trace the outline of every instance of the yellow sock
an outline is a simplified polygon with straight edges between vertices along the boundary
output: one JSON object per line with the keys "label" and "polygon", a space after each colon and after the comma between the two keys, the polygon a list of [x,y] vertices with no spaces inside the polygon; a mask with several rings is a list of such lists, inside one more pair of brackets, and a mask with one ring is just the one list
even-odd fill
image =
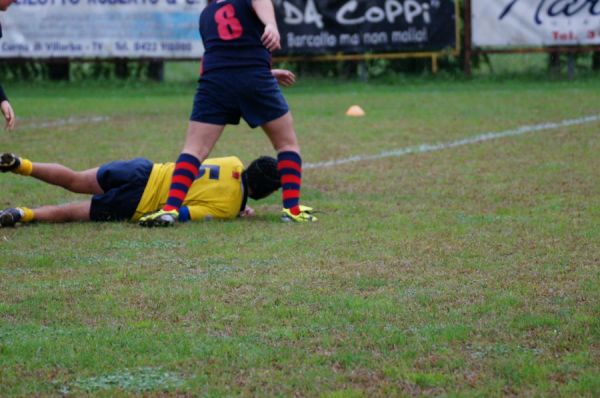
{"label": "yellow sock", "polygon": [[19,167],[15,170],[14,171],[15,173],[27,176],[31,175],[33,168],[32,162],[31,161],[27,159],[21,158]]}
{"label": "yellow sock", "polygon": [[24,223],[33,221],[34,219],[34,211],[26,207],[18,207],[17,209],[21,210],[23,212],[23,216],[22,217],[19,221]]}

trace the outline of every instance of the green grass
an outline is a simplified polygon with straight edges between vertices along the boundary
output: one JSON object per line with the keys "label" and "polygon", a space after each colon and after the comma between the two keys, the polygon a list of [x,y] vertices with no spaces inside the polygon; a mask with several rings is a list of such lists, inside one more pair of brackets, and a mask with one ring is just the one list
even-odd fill
{"label": "green grass", "polygon": [[[0,396],[310,396],[333,397],[418,396],[486,397],[523,396],[600,396],[600,123],[595,122],[444,150],[304,171],[303,201],[322,211],[316,225],[290,225],[278,222],[279,197],[255,203],[257,219],[179,225],[171,230],[147,230],[128,223],[49,225],[36,224],[0,230]],[[293,110],[306,164],[429,143],[447,142],[487,132],[598,114],[600,79],[574,81],[478,80],[468,82],[433,79],[394,85],[308,81],[284,92]],[[165,83],[6,84],[21,125],[15,133],[0,133],[0,147],[42,162],[60,162],[80,170],[114,159],[144,156],[156,161],[173,161],[181,147],[195,86],[191,80]],[[0,206],[54,204],[81,198],[33,180],[9,174],[0,176]],[[227,129],[212,155],[236,154],[247,163],[258,155],[273,153],[264,134],[243,125]],[[345,118],[344,111],[354,103],[366,109],[366,118]],[[82,122],[46,128],[40,124],[70,117]],[[107,116],[104,122],[85,122],[92,116]]]}

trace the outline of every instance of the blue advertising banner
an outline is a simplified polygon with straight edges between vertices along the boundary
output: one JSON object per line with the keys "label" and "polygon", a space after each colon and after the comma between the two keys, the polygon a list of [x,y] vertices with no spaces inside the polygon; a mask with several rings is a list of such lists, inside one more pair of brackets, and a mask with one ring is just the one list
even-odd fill
{"label": "blue advertising banner", "polygon": [[206,4],[206,0],[17,0],[6,12],[0,14],[4,34],[0,42],[0,57],[47,58],[59,57],[70,58],[164,58],[197,59],[201,57],[203,49],[198,30],[198,19],[201,11]]}

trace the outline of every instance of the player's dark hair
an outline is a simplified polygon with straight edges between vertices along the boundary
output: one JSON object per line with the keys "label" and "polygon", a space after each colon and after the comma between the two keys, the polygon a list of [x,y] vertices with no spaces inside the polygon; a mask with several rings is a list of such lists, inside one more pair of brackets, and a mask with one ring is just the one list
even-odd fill
{"label": "player's dark hair", "polygon": [[277,160],[268,156],[262,156],[253,161],[243,172],[246,175],[247,185],[249,189],[249,197],[255,200],[261,199],[269,195],[281,187],[279,172],[277,166]]}

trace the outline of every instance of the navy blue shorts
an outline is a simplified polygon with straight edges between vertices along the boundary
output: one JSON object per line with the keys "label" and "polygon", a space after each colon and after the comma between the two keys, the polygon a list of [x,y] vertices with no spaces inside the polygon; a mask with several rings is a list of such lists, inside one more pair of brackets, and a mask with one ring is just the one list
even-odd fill
{"label": "navy blue shorts", "polygon": [[276,79],[272,75],[269,69],[263,68],[255,69],[245,68],[210,71],[201,76],[194,100],[192,113],[189,120],[217,125],[238,124],[242,117],[250,127],[254,128],[281,117],[289,111],[288,105],[282,94]]}
{"label": "navy blue shorts", "polygon": [[133,216],[142,196],[153,167],[153,163],[147,159],[141,158],[125,161],[116,161],[104,164],[99,169],[97,173],[97,181],[105,193],[93,195],[90,212],[90,220],[97,221],[130,220]]}

